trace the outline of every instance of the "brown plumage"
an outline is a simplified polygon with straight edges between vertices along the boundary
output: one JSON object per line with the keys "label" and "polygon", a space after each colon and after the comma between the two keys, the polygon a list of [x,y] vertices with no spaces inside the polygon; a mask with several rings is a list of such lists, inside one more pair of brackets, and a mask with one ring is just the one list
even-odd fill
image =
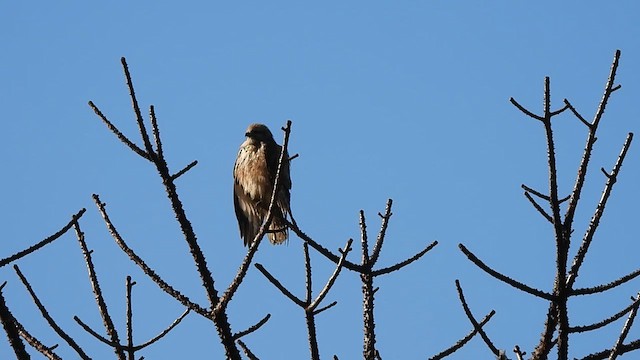
{"label": "brown plumage", "polygon": [[[245,246],[250,246],[266,217],[273,190],[281,148],[275,141],[269,129],[264,124],[250,124],[245,133],[246,138],[240,147],[234,167],[234,205],[241,235]],[[273,218],[267,233],[271,243],[280,244],[288,239],[288,231],[284,220],[290,212],[290,195],[291,183],[289,169],[288,154],[285,153],[281,171],[280,188],[276,196],[273,212]]]}

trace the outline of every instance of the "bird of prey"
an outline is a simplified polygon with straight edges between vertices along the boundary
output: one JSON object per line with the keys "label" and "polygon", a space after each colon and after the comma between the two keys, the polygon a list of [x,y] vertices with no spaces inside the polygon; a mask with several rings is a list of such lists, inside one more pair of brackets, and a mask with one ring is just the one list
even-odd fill
{"label": "bird of prey", "polygon": [[[245,246],[250,246],[259,230],[267,215],[275,181],[279,158],[282,147],[276,143],[268,127],[262,124],[255,123],[248,126],[245,134],[246,138],[240,147],[234,167],[234,206],[241,236]],[[272,212],[273,216],[267,235],[272,244],[280,244],[286,241],[288,237],[288,231],[285,220],[290,212],[290,193],[291,185],[288,154],[285,153],[281,171],[279,191],[276,195]]]}

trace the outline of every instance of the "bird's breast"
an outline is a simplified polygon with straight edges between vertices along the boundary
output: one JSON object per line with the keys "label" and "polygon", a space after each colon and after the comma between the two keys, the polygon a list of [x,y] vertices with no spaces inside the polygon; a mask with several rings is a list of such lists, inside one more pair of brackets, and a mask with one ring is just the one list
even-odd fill
{"label": "bird's breast", "polygon": [[272,191],[269,171],[267,165],[265,145],[257,146],[250,144],[243,144],[239,151],[234,170],[235,181],[241,186],[245,193],[255,200],[264,202],[268,205]]}

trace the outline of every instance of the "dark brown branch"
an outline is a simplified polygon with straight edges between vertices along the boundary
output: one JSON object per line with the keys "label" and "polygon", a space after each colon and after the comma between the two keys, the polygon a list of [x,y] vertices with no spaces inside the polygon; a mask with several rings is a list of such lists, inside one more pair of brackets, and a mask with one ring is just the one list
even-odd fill
{"label": "dark brown branch", "polygon": [[611,352],[609,359],[614,360],[620,355],[620,351],[629,332],[633,324],[635,318],[637,314],[638,308],[640,304],[637,299],[640,299],[640,294],[638,294],[636,299],[634,299],[634,305],[630,312],[621,332]]}
{"label": "dark brown branch", "polygon": [[588,295],[603,292],[616,287],[625,283],[637,277],[640,273],[640,269],[635,270],[635,271],[607,284],[586,288],[575,289],[571,291],[571,295]]}
{"label": "dark brown branch", "polygon": [[304,241],[303,246],[303,251],[305,259],[305,271],[306,279],[305,284],[306,292],[305,303],[307,304],[311,303],[312,299],[312,291],[313,287],[312,284],[312,276],[311,261],[309,252],[308,243]]}
{"label": "dark brown branch", "polygon": [[119,343],[115,343],[99,334],[85,323],[77,316],[74,316],[73,319],[87,332],[93,336],[97,339],[110,347],[115,348],[122,349],[122,347]]}
{"label": "dark brown branch", "polygon": [[[640,339],[631,342],[627,344],[622,344],[618,349],[618,354],[621,355],[625,354],[625,353],[640,349]],[[595,353],[594,353],[582,358],[581,360],[597,360],[608,359],[611,353],[612,349],[608,349]]]}
{"label": "dark brown branch", "polygon": [[359,216],[359,223],[361,235],[361,240],[362,258],[361,262],[363,267],[366,269],[370,269],[372,265],[369,261],[368,240],[368,236],[364,211],[360,209]]}
{"label": "dark brown branch", "polygon": [[301,307],[306,307],[306,303],[294,295],[271,274],[264,268],[262,264],[257,263],[253,265],[272,283],[272,284],[294,303]]}
{"label": "dark brown branch", "polygon": [[143,158],[153,162],[151,155],[146,152],[130,140],[122,133],[118,129],[114,124],[109,121],[106,117],[92,101],[89,101],[89,105],[96,114],[105,124],[109,130],[115,134],[118,139],[126,145],[134,152]]}
{"label": "dark brown branch", "polygon": [[204,308],[193,302],[187,297],[166,282],[152,269],[126,244],[109,218],[105,208],[105,204],[101,202],[98,195],[94,194],[93,198],[104,221],[110,233],[118,245],[129,257],[135,264],[139,266],[146,275],[159,286],[159,288],[174,298],[187,308],[207,318],[211,317],[210,312]]}
{"label": "dark brown branch", "polygon": [[148,133],[144,124],[144,120],[136,97],[130,73],[125,57],[121,57],[121,61],[125,75],[128,89],[129,89],[131,99],[140,133],[144,143],[146,151],[151,157],[153,159],[155,156],[150,140]]}
{"label": "dark brown branch", "polygon": [[550,197],[541,193],[530,187],[524,184],[521,184],[522,189],[526,190],[524,191],[530,193],[546,201],[550,201]]}
{"label": "dark brown branch", "polygon": [[[120,342],[118,334],[110,315],[100,287],[94,265],[92,260],[91,253],[88,249],[84,238],[84,234],[81,230],[78,222],[74,222],[74,228],[86,262],[89,277],[95,297],[95,299],[107,333],[110,338],[112,343],[117,344]],[[121,349],[114,347],[115,355],[121,360],[125,360],[125,356]]]}
{"label": "dark brown branch", "polygon": [[49,325],[49,327],[55,331],[70,347],[74,349],[80,358],[87,360],[91,359],[75,341],[72,337],[67,334],[55,321],[51,316],[38,297],[28,281],[16,264],[13,268],[28,292],[40,312]]}
{"label": "dark brown branch", "polygon": [[524,191],[524,195],[530,202],[534,207],[545,219],[551,223],[553,223],[553,218],[535,201],[529,193],[530,192]]}
{"label": "dark brown branch", "polygon": [[243,337],[253,332],[254,332],[264,325],[270,319],[271,315],[267,314],[266,316],[257,323],[247,329],[243,331],[241,331],[233,335],[234,340],[238,340]]}
{"label": "dark brown branch", "polygon": [[389,273],[400,269],[410,264],[419,259],[429,251],[435,247],[438,243],[436,240],[410,258],[398,263],[388,267],[372,271],[371,273],[375,278],[375,276],[384,275]]}
{"label": "dark brown branch", "polygon": [[[430,358],[430,360],[437,360],[442,359],[452,354],[461,348],[477,334],[478,332],[477,328],[473,327],[475,328],[466,336],[460,340],[455,344],[449,348],[438,354]],[[484,326],[491,318],[495,313],[493,309],[489,314],[484,317],[478,324],[480,328]]]}
{"label": "dark brown branch", "polygon": [[199,163],[197,162],[199,161],[195,160],[189,164],[184,168],[175,174],[171,176],[171,180],[174,181],[178,178],[184,174]]}
{"label": "dark brown branch", "polygon": [[334,301],[329,304],[314,311],[313,310],[313,315],[317,315],[326,310],[336,305],[337,305],[337,301]]}
{"label": "dark brown branch", "polygon": [[[337,264],[340,258],[340,257],[321,245],[315,241],[310,237],[299,229],[297,225],[291,222],[286,219],[284,219],[288,227],[301,239],[309,244],[313,248],[328,259],[333,262]],[[344,263],[344,267],[350,270],[360,273],[364,271],[362,265],[351,262],[347,260]]]}
{"label": "dark brown branch", "polygon": [[511,103],[522,112],[528,116],[537,120],[542,121],[544,120],[544,118],[531,112],[518,103],[512,96],[510,99],[510,101]]}
{"label": "dark brown branch", "polygon": [[312,302],[308,306],[308,310],[315,313],[315,310],[325,297],[335,282],[337,278],[340,273],[343,266],[346,258],[348,254],[351,250],[352,239],[349,239],[346,244],[344,250],[341,251],[342,255],[334,271],[323,288]]}
{"label": "dark brown branch", "polygon": [[14,319],[14,323],[20,336],[31,346],[46,357],[51,360],[61,360],[63,359],[53,352],[53,347],[49,347],[45,345],[34,336],[27,331],[21,323]]}
{"label": "dark brown branch", "polygon": [[273,208],[276,202],[276,195],[282,185],[281,177],[282,173],[282,168],[287,152],[292,122],[288,120],[285,128],[283,128],[284,136],[283,144],[281,148],[281,152],[279,157],[273,189],[271,196],[266,218],[252,242],[246,255],[235,277],[214,308],[214,314],[224,311],[240,285],[244,279],[255,254],[263,238],[271,223],[273,216]]}
{"label": "dark brown branch", "polygon": [[633,308],[637,308],[638,304],[640,304],[640,297],[636,298],[631,304],[622,310],[615,314],[599,322],[588,325],[582,326],[578,326],[570,327],[569,331],[578,333],[583,332],[592,331],[598,329],[607,325],[621,318],[626,314],[630,312]]}
{"label": "dark brown branch", "polygon": [[149,117],[152,125],[152,129],[154,140],[156,147],[156,151],[158,158],[164,158],[163,148],[156,116],[155,113],[155,107],[152,105],[150,105]]}
{"label": "dark brown branch", "polygon": [[127,339],[127,343],[128,359],[135,359],[135,352],[133,349],[133,323],[132,300],[132,288],[136,283],[132,281],[131,276],[126,276],[126,317]]}
{"label": "dark brown branch", "polygon": [[566,103],[563,107],[555,111],[550,112],[550,114],[549,114],[551,117],[556,116],[560,114],[569,108],[569,107]]}
{"label": "dark brown branch", "polygon": [[16,321],[6,304],[4,296],[2,293],[2,287],[0,287],[0,321],[2,324],[8,339],[10,345],[16,355],[16,359],[21,360],[27,360],[31,358],[26,351],[24,344],[20,338],[18,329],[16,325]]}
{"label": "dark brown branch", "polygon": [[250,351],[250,350],[242,340],[237,340],[238,345],[241,347],[244,353],[247,357],[250,360],[259,360],[259,358],[254,354]]}
{"label": "dark brown branch", "polygon": [[523,353],[517,344],[514,348],[513,352],[516,354],[517,360],[524,360],[523,356],[527,353],[524,352]]}
{"label": "dark brown branch", "polygon": [[497,349],[486,333],[479,324],[473,315],[467,303],[459,281],[457,278],[455,281],[456,288],[458,293],[459,299],[463,307],[463,309],[467,317],[473,326],[475,330],[477,330],[483,340],[490,350],[495,356],[499,357],[501,353],[499,349]]}
{"label": "dark brown branch", "polygon": [[57,232],[34,245],[28,248],[6,258],[0,260],[0,268],[35,251],[54,241],[60,237],[68,231],[72,227],[74,223],[78,221],[82,216],[85,212],[87,210],[83,208],[79,212],[72,216],[72,219],[62,228]]}
{"label": "dark brown branch", "polygon": [[133,347],[134,351],[142,349],[156,342],[162,338],[170,332],[174,328],[190,313],[190,309],[187,308],[180,316],[173,321],[170,325],[157,335],[146,342],[142,344]]}
{"label": "dark brown branch", "polygon": [[[577,176],[574,187],[564,220],[564,225],[567,229],[571,229],[573,220],[582,191],[586,176],[591,155],[596,139],[596,132],[601,119],[603,115],[610,96],[613,91],[612,89],[615,78],[620,56],[620,52],[618,49],[615,54],[603,95],[593,120],[589,127],[589,133],[582,159],[577,172]],[[581,254],[580,250],[574,259],[570,272],[568,288],[571,288],[576,278],[584,256],[589,246],[590,240],[586,244],[584,238],[580,248],[584,253]]]}
{"label": "dark brown branch", "polygon": [[386,235],[386,231],[388,226],[389,220],[392,215],[391,211],[393,200],[388,198],[387,202],[384,215],[380,215],[382,219],[381,223],[381,227],[375,244],[373,250],[371,257],[371,264],[375,264],[377,262]]}
{"label": "dark brown branch", "polygon": [[614,185],[617,180],[617,176],[620,170],[625,157],[633,139],[633,133],[629,133],[627,136],[620,154],[611,172],[611,176],[607,178],[607,181],[603,193],[590,222],[589,226],[586,231],[579,249],[574,258],[569,274],[568,285],[571,287],[575,281],[579,274],[579,271],[599,224],[600,220],[604,213],[605,207]]}
{"label": "dark brown branch", "polygon": [[466,256],[471,261],[477,266],[484,271],[495,278],[504,282],[520,290],[541,298],[551,301],[555,300],[555,296],[546,292],[533,288],[508,277],[494,270],[485,264],[466,248],[463,244],[459,244],[459,247]]}
{"label": "dark brown branch", "polygon": [[586,126],[591,130],[593,128],[592,124],[587,121],[573,106],[567,99],[563,99],[565,104],[578,119]]}

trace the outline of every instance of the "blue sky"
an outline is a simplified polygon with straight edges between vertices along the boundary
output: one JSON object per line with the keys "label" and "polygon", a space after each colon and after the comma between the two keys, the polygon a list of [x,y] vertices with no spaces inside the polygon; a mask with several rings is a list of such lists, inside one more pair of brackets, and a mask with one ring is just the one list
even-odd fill
{"label": "blue sky", "polygon": [[[379,348],[384,359],[423,359],[444,349],[471,330],[457,299],[454,280],[459,279],[478,318],[495,308],[497,313],[486,328],[499,348],[532,350],[542,329],[546,305],[488,277],[465,259],[456,246],[462,242],[490,265],[522,281],[548,291],[553,286],[554,246],[551,229],[523,197],[520,184],[547,189],[546,154],[542,125],[520,114],[507,100],[512,96],[533,111],[542,111],[543,76],[551,76],[553,108],[567,98],[589,119],[596,110],[615,50],[623,51],[617,81],[624,86],[612,98],[603,121],[574,236],[578,244],[606,181],[597,168],[613,166],[627,132],[638,130],[640,83],[640,6],[635,2],[468,1],[334,2],[310,5],[292,1],[231,3],[123,1],[95,4],[68,1],[36,5],[11,1],[0,5],[0,110],[3,156],[1,257],[5,257],[57,231],[79,208],[88,208],[81,222],[114,318],[124,335],[124,285],[127,274],[134,278],[135,337],[141,342],[154,335],[181,313],[182,308],[147,279],[113,243],[90,197],[97,192],[126,240],[168,281],[202,304],[206,299],[155,170],[116,140],[86,105],[90,99],[128,136],[139,141],[119,59],[126,56],[141,106],[155,105],[170,166],[176,171],[197,158],[200,164],[178,181],[179,191],[220,289],[230,281],[244,254],[233,211],[231,169],[247,124],[260,121],[270,126],[280,143],[282,135],[278,130],[289,118],[294,122],[289,152],[301,154],[292,164],[292,208],[302,229],[328,248],[342,247],[348,238],[358,239],[358,210],[365,209],[372,233],[379,228],[377,213],[393,197],[394,213],[380,262],[387,266],[408,257],[436,239],[440,243],[432,252],[403,271],[379,278],[376,313]],[[113,353],[81,330],[72,319],[75,314],[98,330],[101,326],[77,241],[71,234],[18,263],[56,319],[96,358],[107,358]],[[633,144],[577,285],[588,286],[610,281],[639,267],[637,246],[640,167],[637,146]],[[229,310],[233,330],[242,330],[270,312],[273,318],[259,331],[244,340],[264,360],[308,357],[303,313],[253,269]],[[338,300],[340,304],[317,318],[322,357],[358,358],[361,353],[361,302],[358,276],[345,271],[325,301]],[[146,359],[223,357],[213,325],[192,314],[163,341],[141,353]],[[570,192],[587,131],[576,119],[564,114],[555,121],[561,194]],[[256,259],[299,295],[304,294],[304,277],[301,241],[293,236],[288,246],[262,246]],[[638,290],[637,281],[609,294],[572,300],[571,323],[578,325],[599,320],[621,309]],[[0,280],[10,282],[3,291],[16,316],[48,344],[60,343],[38,314],[10,266],[0,269]],[[618,322],[602,333],[573,337],[572,357],[611,346],[622,324]],[[479,338],[451,359],[492,358]],[[312,254],[317,291],[332,271],[332,265],[317,254]],[[11,349],[0,344],[0,358],[9,356]],[[60,355],[73,358],[61,345]]]}

